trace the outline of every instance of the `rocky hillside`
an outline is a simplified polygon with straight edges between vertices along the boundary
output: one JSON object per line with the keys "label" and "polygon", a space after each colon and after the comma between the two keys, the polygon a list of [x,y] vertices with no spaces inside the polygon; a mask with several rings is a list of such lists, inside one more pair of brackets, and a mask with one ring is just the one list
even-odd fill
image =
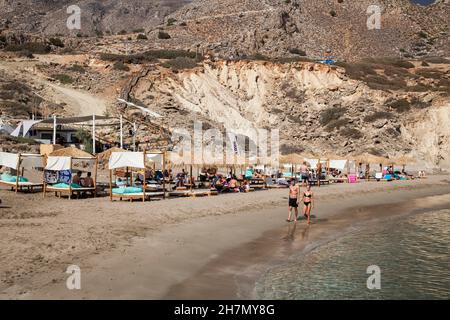
{"label": "rocky hillside", "polygon": [[163,68],[157,68],[141,79],[133,89],[131,96],[158,113],[163,114],[168,127],[192,129],[194,120],[204,122],[204,128],[210,127],[231,129],[247,136],[249,129],[266,128],[280,130],[282,152],[332,153],[344,155],[366,152],[392,157],[406,153],[432,165],[450,166],[450,131],[445,123],[450,119],[449,78],[448,65],[430,63],[426,68],[418,61],[402,67],[393,66],[391,60],[359,64],[358,67],[374,71],[384,82],[395,81],[395,77],[386,75],[394,70],[408,81],[389,88],[378,87],[368,79],[359,78],[355,70],[306,62],[279,63],[278,62],[248,61],[233,61],[205,62],[195,69],[173,72]]}
{"label": "rocky hillside", "polygon": [[[332,153],[344,155],[368,152],[385,156],[409,154],[428,166],[450,167],[450,132],[448,128],[450,97],[450,60],[448,26],[449,4],[444,1],[425,7],[414,5],[407,0],[378,0],[383,12],[381,30],[368,30],[366,9],[372,1],[326,0],[286,0],[100,1],[77,1],[84,11],[81,34],[65,34],[66,8],[70,1],[0,0],[3,29],[0,36],[0,111],[2,118],[12,122],[33,116],[94,114],[125,115],[128,129],[135,120],[139,126],[139,139],[156,148],[166,145],[171,130],[177,128],[192,129],[193,121],[202,121],[205,128],[232,129],[246,135],[253,128],[280,129],[282,153],[295,152]],[[136,108],[117,102],[118,97],[158,112],[164,118],[156,120]],[[117,137],[117,127],[105,128],[101,134],[113,140]],[[338,59],[332,67],[316,62],[323,58]]]}
{"label": "rocky hillside", "polygon": [[[125,1],[109,0],[102,1],[86,0],[77,1],[67,0],[0,0],[0,10],[2,14],[0,18],[0,27],[20,32],[42,33],[49,35],[61,34],[68,35],[87,35],[116,34],[123,30],[129,32],[152,27],[163,22],[166,16],[191,0],[154,0],[150,1],[142,0]],[[66,10],[70,5],[78,5],[81,10],[81,30],[67,30],[66,23],[69,16]]]}
{"label": "rocky hillside", "polygon": [[176,21],[173,26],[165,28],[175,42],[186,45],[197,45],[228,58],[246,55],[259,54],[281,57],[288,55],[304,55],[320,59],[330,58],[342,60],[353,60],[370,56],[398,56],[415,57],[429,54],[438,55],[449,53],[449,25],[450,5],[442,1],[427,7],[414,5],[408,0],[381,0],[376,2],[382,10],[381,30],[367,30],[367,8],[375,3],[370,0],[353,1],[345,0],[303,1],[297,0],[196,0],[171,15],[167,20]]}

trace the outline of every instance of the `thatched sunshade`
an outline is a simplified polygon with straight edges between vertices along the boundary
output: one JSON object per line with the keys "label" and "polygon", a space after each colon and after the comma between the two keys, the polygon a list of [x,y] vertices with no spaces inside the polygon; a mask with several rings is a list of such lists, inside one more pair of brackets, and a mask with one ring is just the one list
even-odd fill
{"label": "thatched sunshade", "polygon": [[408,164],[415,163],[416,161],[415,159],[410,156],[404,155],[401,156],[390,160],[392,164],[405,166]]}
{"label": "thatched sunshade", "polygon": [[300,164],[304,162],[305,161],[305,157],[301,155],[297,154],[290,154],[286,155],[281,155],[279,160],[281,164]]}
{"label": "thatched sunshade", "polygon": [[61,149],[60,149],[53,152],[48,156],[62,157],[83,158],[91,159],[95,159],[95,156],[87,152],[74,147],[69,147]]}
{"label": "thatched sunshade", "polygon": [[369,153],[363,153],[363,154],[352,157],[350,157],[348,158],[357,162],[357,163],[370,164],[390,164],[390,160],[387,158],[382,157],[373,155]]}
{"label": "thatched sunshade", "polygon": [[335,154],[328,153],[321,156],[320,157],[321,160],[348,160],[348,157],[341,156],[336,154]]}

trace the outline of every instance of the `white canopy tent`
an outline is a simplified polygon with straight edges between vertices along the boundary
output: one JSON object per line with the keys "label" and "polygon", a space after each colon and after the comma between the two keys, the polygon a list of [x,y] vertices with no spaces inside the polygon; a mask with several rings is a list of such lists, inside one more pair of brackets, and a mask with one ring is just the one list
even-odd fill
{"label": "white canopy tent", "polygon": [[13,188],[17,192],[25,188],[32,191],[37,187],[42,187],[42,183],[22,182],[20,180],[24,173],[24,169],[30,170],[34,168],[43,168],[44,164],[44,160],[43,156],[36,154],[19,154],[4,152],[0,152],[0,166],[8,167],[16,171],[16,177],[15,182],[8,181],[4,181],[0,179],[0,184],[8,186]]}
{"label": "white canopy tent", "polygon": [[[109,160],[110,180],[110,198],[112,202],[114,198],[126,198],[131,200],[141,198],[145,203],[146,195],[154,195],[157,193],[146,193],[147,184],[146,183],[146,162],[149,161],[153,162],[156,167],[156,164],[161,164],[161,169],[164,170],[165,163],[165,158],[163,153],[130,152],[112,152]],[[117,195],[113,193],[113,181],[112,179],[113,175],[113,171],[121,168],[132,169],[142,169],[144,178],[143,181],[142,193],[124,194],[119,194]],[[162,195],[165,199],[165,182],[163,178],[163,190]],[[134,181],[131,179],[131,183]]]}
{"label": "white canopy tent", "polygon": [[[97,172],[98,162],[98,158],[93,156],[90,157],[86,156],[48,156],[44,170],[43,186],[43,196],[45,197],[47,192],[53,192],[57,193],[61,196],[62,192],[68,194],[70,200],[73,193],[77,193],[78,195],[82,192],[92,192],[94,197],[96,196]],[[86,187],[74,188],[72,184],[74,164],[74,160],[77,161],[94,162],[93,167],[94,171],[93,178],[93,187]],[[45,175],[45,171],[53,171],[57,172],[66,171],[71,171],[70,182],[68,188],[63,188],[52,186],[47,183]]]}
{"label": "white canopy tent", "polygon": [[344,170],[347,166],[348,160],[329,160],[329,168],[331,168],[340,170]]}

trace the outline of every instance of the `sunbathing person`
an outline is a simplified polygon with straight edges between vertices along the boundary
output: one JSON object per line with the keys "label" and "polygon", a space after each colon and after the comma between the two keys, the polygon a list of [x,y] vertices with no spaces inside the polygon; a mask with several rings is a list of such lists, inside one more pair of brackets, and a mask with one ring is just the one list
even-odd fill
{"label": "sunbathing person", "polygon": [[239,188],[237,179],[235,175],[233,175],[229,182],[229,188],[234,192],[239,192]]}
{"label": "sunbathing person", "polygon": [[73,176],[72,181],[72,183],[76,184],[81,185],[82,176],[82,172],[80,171],[79,170],[75,176]]}
{"label": "sunbathing person", "polygon": [[89,187],[90,188],[94,187],[94,181],[91,176],[92,176],[91,172],[88,172],[86,177],[85,178],[81,180],[81,186],[85,187]]}
{"label": "sunbathing person", "polygon": [[249,180],[245,180],[240,188],[241,191],[244,192],[249,192],[250,190],[250,185],[248,181]]}

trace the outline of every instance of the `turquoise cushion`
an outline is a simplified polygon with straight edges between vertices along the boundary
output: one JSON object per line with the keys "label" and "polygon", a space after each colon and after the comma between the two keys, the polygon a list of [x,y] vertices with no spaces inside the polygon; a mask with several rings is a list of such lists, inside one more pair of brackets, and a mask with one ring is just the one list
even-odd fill
{"label": "turquoise cushion", "polygon": [[143,192],[143,189],[138,187],[127,187],[125,188],[116,188],[112,189],[113,194],[126,194],[139,193]]}
{"label": "turquoise cushion", "polygon": [[[13,176],[7,173],[5,173],[1,175],[1,180],[8,182],[16,182],[17,178],[17,176]],[[25,178],[21,176],[19,178],[19,182],[28,182],[28,179]]]}
{"label": "turquoise cushion", "polygon": [[3,173],[0,177],[1,180],[5,181],[10,182],[10,180],[12,177],[12,175],[8,173],[4,172],[6,173]]}
{"label": "turquoise cushion", "polygon": [[[69,184],[63,183],[60,183],[52,185],[52,187],[65,189],[69,189]],[[77,184],[73,183],[71,187],[74,189],[82,188],[81,187],[81,186]]]}
{"label": "turquoise cushion", "polygon": [[[28,182],[28,179],[25,178],[21,176],[19,178],[19,182]],[[12,182],[15,182],[17,178],[18,177],[14,176],[12,178]]]}

